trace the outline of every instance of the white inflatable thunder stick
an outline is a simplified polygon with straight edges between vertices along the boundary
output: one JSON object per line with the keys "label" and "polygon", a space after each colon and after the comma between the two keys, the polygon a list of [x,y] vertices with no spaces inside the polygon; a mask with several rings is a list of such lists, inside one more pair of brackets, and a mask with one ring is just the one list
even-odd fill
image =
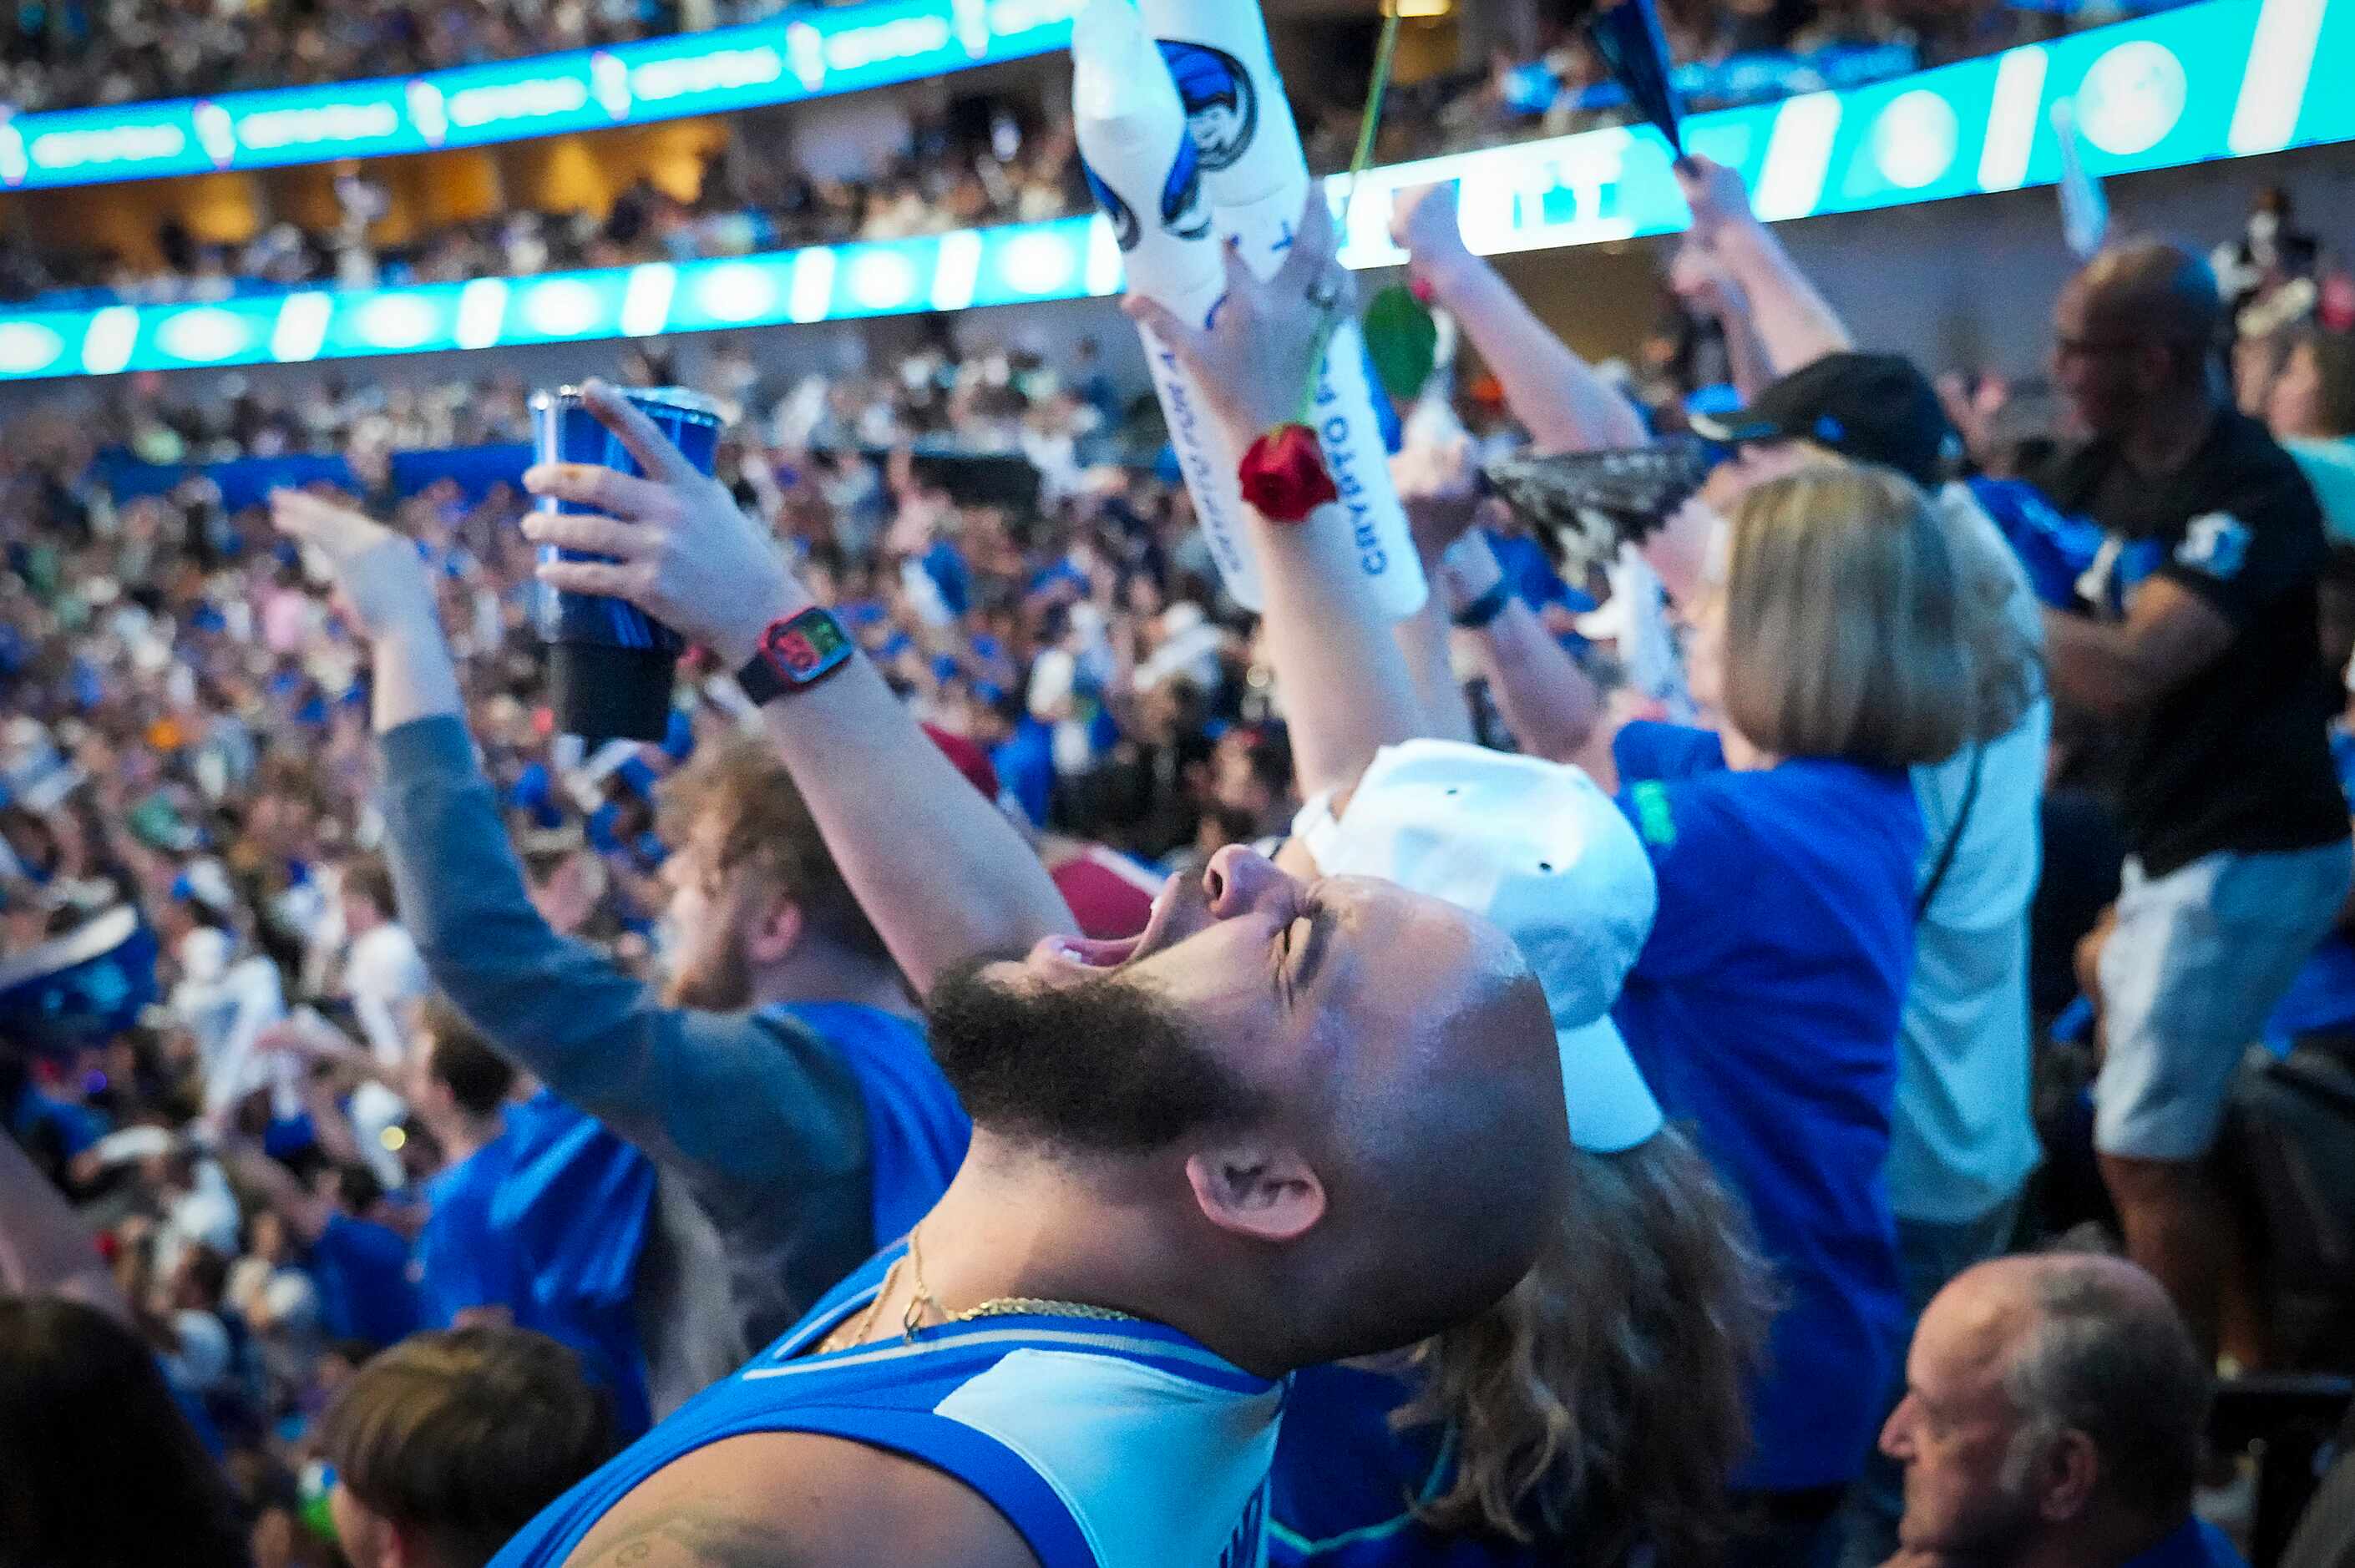
{"label": "white inflatable thunder stick", "polygon": [[[1181,98],[1219,232],[1237,238],[1253,270],[1266,278],[1281,266],[1312,185],[1305,151],[1273,58],[1259,0],[1139,0],[1146,29],[1158,40]],[[1405,515],[1388,471],[1388,450],[1377,418],[1360,327],[1348,319],[1333,334],[1314,412],[1329,470],[1349,514],[1360,562],[1384,613],[1401,619],[1421,609],[1428,591]]]}
{"label": "white inflatable thunder stick", "polygon": [[[1178,90],[1130,0],[1093,0],[1075,21],[1072,41],[1075,132],[1092,193],[1112,224],[1124,257],[1128,291],[1154,300],[1183,320],[1204,325],[1224,290],[1224,268]],[[1193,504],[1229,593],[1247,609],[1263,608],[1257,561],[1245,521],[1238,472],[1241,452],[1211,418],[1194,376],[1149,330],[1140,329],[1156,392]]]}

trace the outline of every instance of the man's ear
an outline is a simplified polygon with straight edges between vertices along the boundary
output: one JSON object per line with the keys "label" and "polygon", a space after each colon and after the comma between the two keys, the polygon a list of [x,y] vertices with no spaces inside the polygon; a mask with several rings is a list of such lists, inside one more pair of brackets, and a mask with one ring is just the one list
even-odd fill
{"label": "man's ear", "polygon": [[2100,1480],[2100,1457],[2091,1437],[2083,1431],[2067,1427],[2054,1438],[2031,1474],[2030,1485],[2041,1518],[2058,1523],[2081,1518],[2090,1505]]}
{"label": "man's ear", "polygon": [[746,958],[756,966],[768,966],[782,961],[793,949],[804,933],[805,923],[801,908],[781,891],[755,890],[748,894],[751,906],[744,938]]}
{"label": "man's ear", "polygon": [[421,1568],[429,1561],[421,1551],[421,1544],[407,1529],[354,1501],[347,1511],[340,1510],[336,1520],[338,1546],[353,1568]]}
{"label": "man's ear", "polygon": [[1320,1179],[1303,1157],[1290,1148],[1257,1142],[1238,1142],[1195,1152],[1187,1161],[1187,1173],[1201,1213],[1215,1226],[1250,1238],[1279,1244],[1298,1240],[1321,1220],[1326,1210],[1326,1194]]}

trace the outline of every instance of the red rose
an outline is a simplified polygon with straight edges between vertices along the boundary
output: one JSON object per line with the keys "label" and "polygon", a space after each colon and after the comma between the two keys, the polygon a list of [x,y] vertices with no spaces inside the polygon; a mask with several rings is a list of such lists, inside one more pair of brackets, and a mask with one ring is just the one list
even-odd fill
{"label": "red rose", "polygon": [[1337,501],[1339,493],[1327,468],[1322,449],[1314,432],[1304,424],[1286,424],[1257,439],[1244,455],[1238,468],[1243,499],[1269,521],[1290,524],[1304,522],[1318,506]]}

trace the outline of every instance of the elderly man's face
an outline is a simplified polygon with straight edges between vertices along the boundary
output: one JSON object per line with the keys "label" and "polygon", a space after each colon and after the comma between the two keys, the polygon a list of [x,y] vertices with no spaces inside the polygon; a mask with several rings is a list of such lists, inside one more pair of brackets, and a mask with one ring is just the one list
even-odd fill
{"label": "elderly man's face", "polygon": [[1981,1293],[1951,1288],[1934,1300],[1921,1320],[1906,1364],[1907,1392],[1881,1433],[1880,1449],[1904,1467],[1904,1512],[1899,1529],[1900,1543],[1911,1552],[1942,1554],[1998,1553],[2033,1530],[2036,1508],[2011,1462],[2022,1422],[2001,1381],[2018,1330],[2018,1317]]}

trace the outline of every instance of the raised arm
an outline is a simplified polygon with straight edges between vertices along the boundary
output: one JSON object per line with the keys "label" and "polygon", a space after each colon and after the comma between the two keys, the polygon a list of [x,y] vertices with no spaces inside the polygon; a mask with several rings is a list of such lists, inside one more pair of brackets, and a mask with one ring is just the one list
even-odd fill
{"label": "raised arm", "polygon": [[1395,239],[1409,251],[1412,272],[1452,314],[1504,387],[1507,403],[1542,452],[1636,447],[1649,440],[1646,426],[1636,407],[1540,321],[1489,263],[1469,250],[1462,239],[1456,186],[1450,182],[1400,193],[1393,228]]}
{"label": "raised arm", "polygon": [[[1471,644],[1476,662],[1505,720],[1523,751],[1555,761],[1582,766],[1605,790],[1616,789],[1601,692],[1525,603],[1512,598],[1480,624],[1458,633]],[[1436,583],[1458,611],[1480,602],[1503,577],[1500,567],[1481,535],[1470,533],[1450,549]]]}
{"label": "raised arm", "polygon": [[[1026,949],[1043,938],[1076,929],[1070,912],[1039,861],[1009,821],[967,783],[926,737],[864,654],[858,654],[820,684],[789,693],[766,705],[764,721],[847,884],[910,981],[923,993],[945,969],[975,956]],[[562,590],[619,596],[715,651],[731,669],[751,660],[764,629],[814,603],[767,538],[717,482],[702,475],[634,408],[609,387],[591,383],[587,406],[616,434],[651,479],[575,464],[535,468],[526,477],[531,490],[598,508],[604,515],[533,514],[525,525],[531,539],[611,557],[609,562],[569,561],[542,565],[541,579]]]}
{"label": "raised arm", "polygon": [[266,1154],[257,1143],[229,1127],[225,1117],[216,1118],[217,1151],[220,1162],[238,1185],[270,1207],[305,1245],[314,1243],[324,1234],[336,1212],[333,1203],[304,1187],[286,1167]]}
{"label": "raised arm", "polygon": [[1737,172],[1697,154],[1679,160],[1675,177],[1693,214],[1691,238],[1709,251],[1742,289],[1769,361],[1769,377],[1793,372],[1828,355],[1852,349],[1855,344],[1844,323],[1767,227],[1756,217]]}
{"label": "raised arm", "polygon": [[1396,623],[1392,631],[1405,659],[1423,721],[1422,734],[1432,737],[1470,743],[1476,739],[1472,712],[1455,672],[1450,643],[1450,617],[1464,601],[1448,585],[1449,551],[1476,522],[1481,503],[1469,436],[1458,428],[1446,441],[1429,444],[1412,442],[1391,461],[1393,482],[1405,509],[1431,591],[1421,611]]}
{"label": "raised arm", "polygon": [[1731,378],[1737,393],[1747,403],[1775,378],[1771,357],[1759,333],[1744,291],[1713,250],[1690,238],[1677,249],[1670,270],[1670,285],[1689,309],[1700,313],[1717,323],[1724,337]]}
{"label": "raised arm", "polygon": [[[1273,522],[1248,509],[1263,580],[1264,639],[1291,738],[1299,786],[1305,796],[1352,784],[1380,747],[1427,733],[1407,659],[1364,581],[1346,507],[1334,501],[1293,525]],[[1126,307],[1190,366],[1211,410],[1239,452],[1268,431],[1293,421],[1326,339],[1327,321],[1352,308],[1353,291],[1337,260],[1334,224],[1321,196],[1311,196],[1285,262],[1271,279],[1261,281],[1231,246],[1226,252],[1228,292],[1209,328],[1199,328],[1141,296],[1131,296]]]}
{"label": "raised arm", "polygon": [[742,1202],[805,1198],[856,1183],[866,1154],[865,1126],[856,1087],[837,1058],[802,1031],[765,1026],[750,1016],[672,1007],[591,946],[558,936],[531,905],[493,791],[458,715],[457,681],[420,558],[410,543],[357,513],[297,493],[272,497],[277,525],[325,555],[370,643],[385,794],[387,847],[406,924],[433,980],[505,1055],[658,1160],[682,1162],[698,1182],[716,1182]]}
{"label": "raised arm", "polygon": [[0,1290],[14,1295],[57,1294],[97,1308],[128,1326],[133,1315],[89,1229],[13,1139],[0,1131]]}
{"label": "raised arm", "polygon": [[346,1071],[359,1078],[373,1080],[399,1094],[402,1086],[397,1076],[370,1052],[352,1042],[332,1024],[307,1007],[261,1032],[255,1044],[258,1050],[290,1054],[310,1063],[322,1063]]}
{"label": "raised arm", "polygon": [[[399,1095],[403,1086],[372,1053],[355,1044],[307,1006],[290,1018],[264,1031],[255,1043],[259,1051],[286,1053],[307,1065],[325,1065]],[[356,1129],[340,1104],[334,1077],[316,1072],[304,1072],[299,1093],[321,1150],[338,1163],[370,1163],[371,1155],[362,1148]]]}

